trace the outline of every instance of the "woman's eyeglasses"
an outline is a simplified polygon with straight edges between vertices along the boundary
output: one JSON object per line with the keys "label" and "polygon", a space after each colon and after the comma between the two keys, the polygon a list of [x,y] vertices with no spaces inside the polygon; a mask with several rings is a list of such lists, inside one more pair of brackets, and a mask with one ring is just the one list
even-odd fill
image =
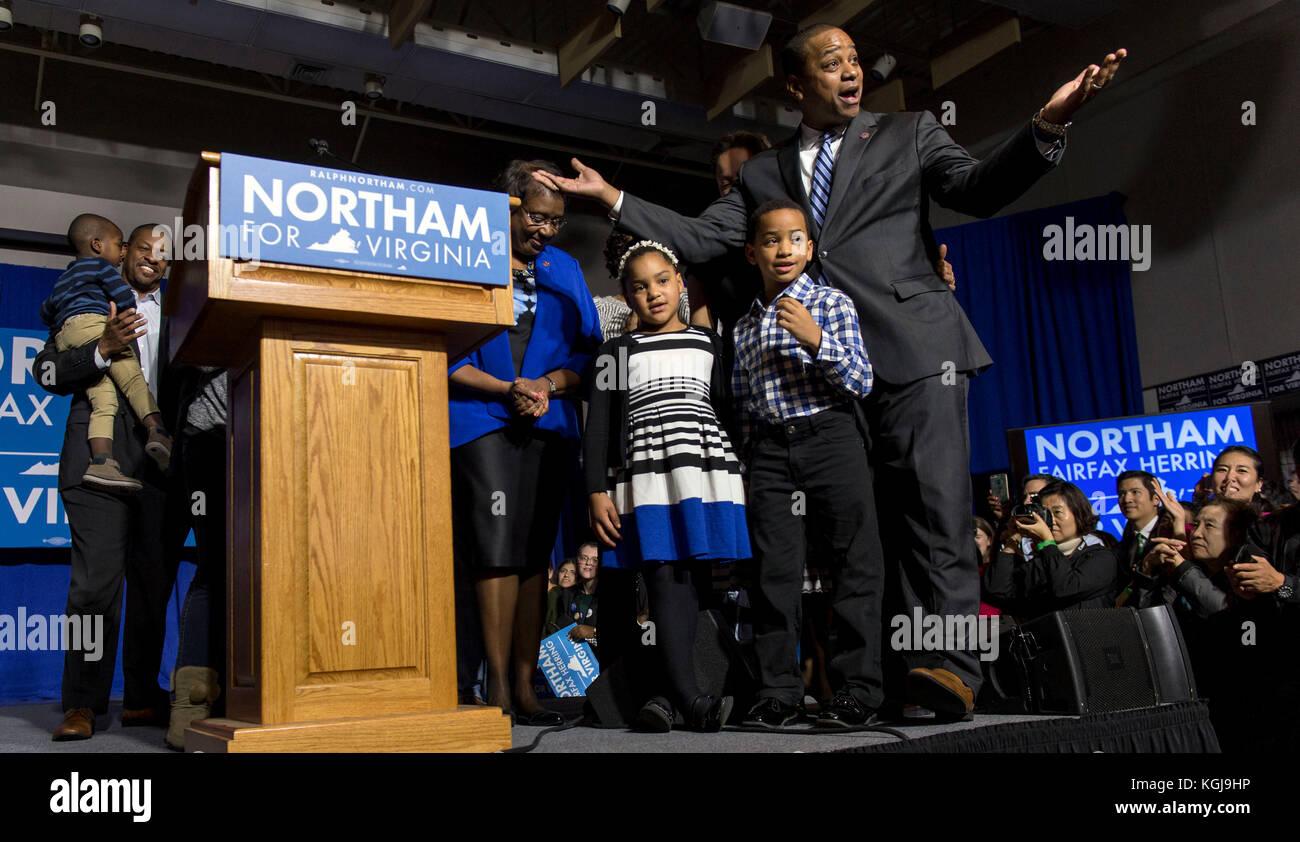
{"label": "woman's eyeglasses", "polygon": [[549,224],[558,232],[567,222],[564,216],[549,217],[543,214],[535,213],[521,208],[522,211],[532,225],[538,227],[544,227]]}

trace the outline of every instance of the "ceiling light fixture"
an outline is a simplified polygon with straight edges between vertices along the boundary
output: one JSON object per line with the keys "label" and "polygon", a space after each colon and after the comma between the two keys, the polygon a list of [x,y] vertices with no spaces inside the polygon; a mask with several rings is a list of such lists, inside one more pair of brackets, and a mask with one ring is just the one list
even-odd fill
{"label": "ceiling light fixture", "polygon": [[79,39],[84,46],[91,48],[97,48],[103,43],[102,18],[89,14],[82,14],[80,18]]}

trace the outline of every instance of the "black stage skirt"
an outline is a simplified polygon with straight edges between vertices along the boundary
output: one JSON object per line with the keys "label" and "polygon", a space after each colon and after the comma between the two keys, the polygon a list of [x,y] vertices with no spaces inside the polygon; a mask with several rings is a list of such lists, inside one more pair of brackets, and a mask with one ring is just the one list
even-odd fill
{"label": "black stage skirt", "polygon": [[533,572],[548,569],[576,454],[574,445],[554,431],[536,430],[531,423],[511,421],[507,426],[451,450],[454,551],[458,568],[470,570],[505,569]]}

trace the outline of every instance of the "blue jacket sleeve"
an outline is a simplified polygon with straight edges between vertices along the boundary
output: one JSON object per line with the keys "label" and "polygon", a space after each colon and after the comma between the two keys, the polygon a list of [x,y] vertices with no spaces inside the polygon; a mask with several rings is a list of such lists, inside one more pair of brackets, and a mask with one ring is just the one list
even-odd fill
{"label": "blue jacket sleeve", "polygon": [[580,316],[579,335],[575,338],[570,355],[560,367],[576,372],[585,379],[589,376],[595,355],[603,340],[599,317],[594,300],[575,261],[576,285],[574,299],[578,307]]}

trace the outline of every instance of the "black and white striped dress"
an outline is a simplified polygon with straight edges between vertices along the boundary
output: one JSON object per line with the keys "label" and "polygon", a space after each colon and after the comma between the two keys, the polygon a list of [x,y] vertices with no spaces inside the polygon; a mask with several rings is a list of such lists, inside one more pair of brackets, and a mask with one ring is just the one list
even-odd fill
{"label": "black and white striped dress", "polygon": [[733,560],[751,557],[739,461],[711,403],[710,387],[714,361],[713,343],[706,332],[692,326],[685,331],[662,334],[636,334],[627,355],[628,449],[624,465],[611,471],[608,490],[620,517],[622,541],[601,560],[606,567],[637,568],[647,563],[691,559]]}

